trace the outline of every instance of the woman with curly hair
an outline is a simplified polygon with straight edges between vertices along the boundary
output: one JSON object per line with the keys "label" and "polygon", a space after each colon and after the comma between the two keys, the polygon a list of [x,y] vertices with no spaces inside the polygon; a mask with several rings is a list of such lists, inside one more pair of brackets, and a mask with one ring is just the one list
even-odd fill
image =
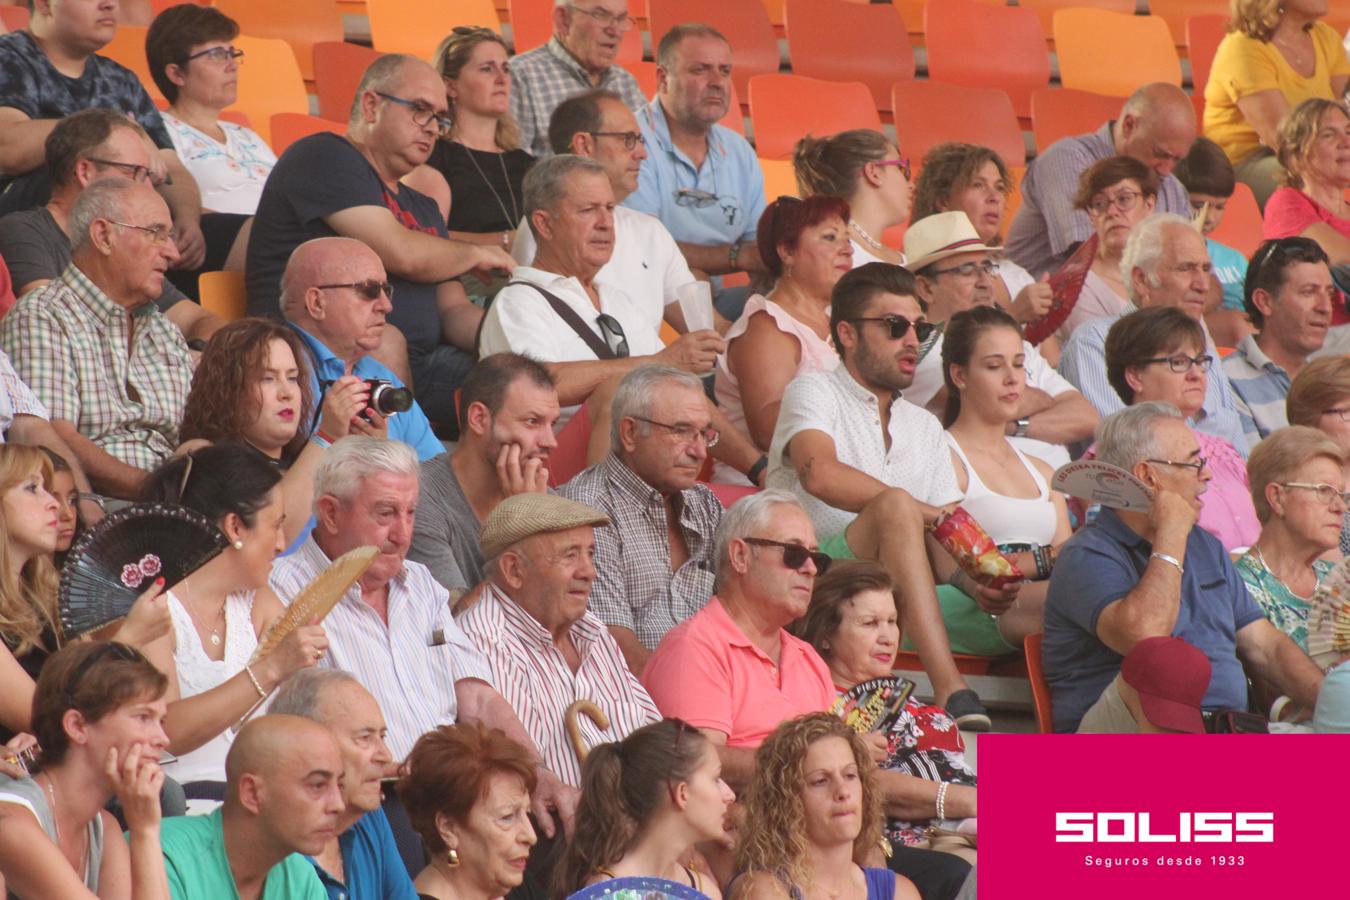
{"label": "woman with curly hair", "polygon": [[716,900],[722,897],[714,878],[688,864],[697,844],[724,838],[724,815],[736,796],[721,778],[721,760],[715,748],[699,730],[678,719],[668,719],[639,728],[620,741],[594,747],[585,759],[581,797],[567,854],[557,873],[557,896],[567,896],[589,884],[617,877],[648,876],[684,883]]}
{"label": "woman with curly hair", "polygon": [[199,361],[186,404],[180,434],[179,456],[218,442],[243,442],[255,447],[285,471],[281,489],[286,502],[285,539],[289,548],[307,529],[311,509],[313,480],[325,445],[351,433],[376,434],[373,425],[358,416],[369,398],[369,389],[363,380],[350,374],[331,384],[322,399],[322,407],[316,417],[306,350],[297,333],[281,322],[262,318],[246,318],[224,326],[213,335]]}
{"label": "woman with curly hair", "polygon": [[736,862],[742,873],[730,887],[732,900],[914,900],[920,896],[912,883],[887,869],[864,867],[861,863],[877,852],[881,842],[881,795],[874,782],[875,767],[860,735],[831,713],[813,713],[781,723],[756,751],[754,775],[746,796],[746,816]]}

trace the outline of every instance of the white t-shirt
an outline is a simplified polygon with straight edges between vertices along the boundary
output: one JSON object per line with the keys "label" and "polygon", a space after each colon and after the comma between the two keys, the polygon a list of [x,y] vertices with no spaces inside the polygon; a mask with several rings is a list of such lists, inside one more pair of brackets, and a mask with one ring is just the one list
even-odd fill
{"label": "white t-shirt", "polygon": [[223,144],[165,111],[161,115],[176,152],[197,183],[201,194],[203,208],[210,211],[248,215],[255,215],[264,183],[278,159],[261,136],[246,127],[223,120],[219,122],[226,138]]}
{"label": "white t-shirt", "polygon": [[[618,205],[614,211],[614,246],[611,259],[598,273],[599,279],[621,286],[632,300],[650,320],[650,328],[659,334],[666,306],[678,301],[678,288],[696,281],[684,257],[666,227],[654,216]],[[527,222],[522,221],[515,235],[512,254],[519,265],[532,266],[537,250],[537,243]]]}

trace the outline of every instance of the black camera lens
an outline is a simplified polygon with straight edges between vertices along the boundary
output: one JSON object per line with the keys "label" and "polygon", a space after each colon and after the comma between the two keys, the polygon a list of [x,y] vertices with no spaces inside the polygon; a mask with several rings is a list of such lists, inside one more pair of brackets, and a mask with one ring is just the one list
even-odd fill
{"label": "black camera lens", "polygon": [[407,387],[397,387],[387,381],[378,379],[368,379],[367,383],[370,389],[369,407],[385,417],[408,411],[413,403],[413,392]]}

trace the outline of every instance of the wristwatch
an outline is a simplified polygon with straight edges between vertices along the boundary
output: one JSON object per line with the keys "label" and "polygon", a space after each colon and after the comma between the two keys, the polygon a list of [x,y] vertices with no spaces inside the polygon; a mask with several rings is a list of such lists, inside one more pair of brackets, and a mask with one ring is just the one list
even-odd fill
{"label": "wristwatch", "polygon": [[741,249],[741,241],[736,241],[730,245],[728,256],[728,267],[730,271],[738,271],[738,261]]}
{"label": "wristwatch", "polygon": [[1021,437],[1025,437],[1029,431],[1030,421],[1029,417],[1022,417],[1014,420],[1015,427],[1012,436]]}

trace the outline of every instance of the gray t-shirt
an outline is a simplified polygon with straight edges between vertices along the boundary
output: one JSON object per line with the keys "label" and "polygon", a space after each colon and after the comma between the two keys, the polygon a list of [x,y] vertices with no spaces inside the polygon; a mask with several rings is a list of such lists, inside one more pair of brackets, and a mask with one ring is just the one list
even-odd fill
{"label": "gray t-shirt", "polygon": [[484,578],[484,562],[480,547],[481,526],[449,463],[449,453],[443,453],[421,463],[420,471],[420,498],[408,558],[426,566],[437,581],[448,590],[453,591],[478,585]]}
{"label": "gray t-shirt", "polygon": [[[15,289],[34,281],[55,279],[70,265],[72,255],[69,238],[45,206],[0,216],[0,255],[9,269]],[[155,303],[160,311],[164,312],[187,297],[165,278],[162,293]]]}
{"label": "gray t-shirt", "polygon": [[[56,829],[48,797],[41,784],[30,778],[15,780],[0,773],[0,803],[11,803],[25,807],[33,813],[42,829],[52,841],[56,842]],[[100,813],[92,819],[88,827],[88,852],[86,870],[83,875],[84,884],[90,891],[98,892],[104,837],[103,819]],[[12,892],[7,894],[8,900],[19,900]]]}

